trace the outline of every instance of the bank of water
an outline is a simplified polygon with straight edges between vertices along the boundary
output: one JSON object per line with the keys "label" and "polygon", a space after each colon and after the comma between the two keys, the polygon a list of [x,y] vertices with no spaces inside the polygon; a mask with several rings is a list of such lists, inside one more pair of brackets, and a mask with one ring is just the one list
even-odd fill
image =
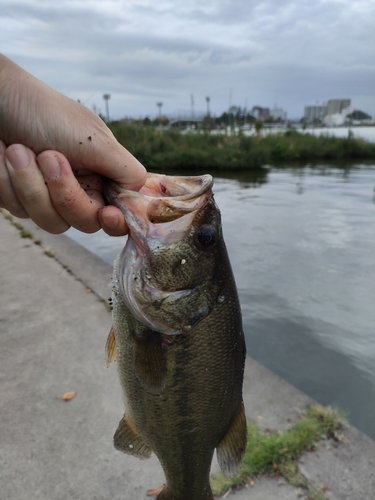
{"label": "bank of water", "polygon": [[[337,168],[325,165],[288,169],[271,168],[238,176],[215,178],[215,197],[222,212],[224,233],[237,282],[242,306],[248,353],[275,372],[323,404],[335,404],[348,412],[350,422],[375,439],[375,167],[375,163],[370,165],[352,165],[346,168]],[[70,229],[68,235],[111,263],[124,244],[125,240],[107,237],[104,233],[86,235]]]}
{"label": "bank of water", "polygon": [[[331,136],[341,138],[346,138],[350,135],[355,138],[362,139],[371,142],[375,142],[375,126],[355,126],[351,127],[343,126],[338,127],[308,127],[304,129],[302,127],[295,130],[300,133],[305,133],[312,134],[318,136]],[[275,132],[273,133],[281,132],[285,132],[289,129],[283,128],[271,128],[269,129],[265,128],[261,133]],[[250,135],[255,133],[254,129],[248,132]]]}

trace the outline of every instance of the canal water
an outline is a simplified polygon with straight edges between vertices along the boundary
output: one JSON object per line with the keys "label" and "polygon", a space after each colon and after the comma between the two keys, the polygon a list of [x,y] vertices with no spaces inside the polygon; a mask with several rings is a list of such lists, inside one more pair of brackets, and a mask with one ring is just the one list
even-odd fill
{"label": "canal water", "polygon": [[[306,166],[299,168],[265,168],[260,171],[228,176],[222,175],[215,178],[215,198],[222,212],[224,236],[232,262],[241,301],[248,354],[323,404],[336,405],[347,412],[350,422],[375,439],[375,163],[337,167],[330,165]],[[101,232],[94,235],[86,235],[70,229],[68,235],[110,263],[124,245],[125,239],[110,238]]]}

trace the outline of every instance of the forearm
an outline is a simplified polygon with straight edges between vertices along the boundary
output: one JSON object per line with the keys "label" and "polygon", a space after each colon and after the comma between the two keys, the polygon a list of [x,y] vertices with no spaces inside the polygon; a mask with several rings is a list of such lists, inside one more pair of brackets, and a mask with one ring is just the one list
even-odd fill
{"label": "forearm", "polygon": [[29,147],[37,154],[48,149],[58,149],[58,134],[54,130],[58,128],[60,134],[64,136],[66,149],[66,139],[69,135],[64,128],[64,115],[74,112],[78,104],[54,90],[36,78],[3,55],[0,55],[0,137],[7,145],[19,143]]}

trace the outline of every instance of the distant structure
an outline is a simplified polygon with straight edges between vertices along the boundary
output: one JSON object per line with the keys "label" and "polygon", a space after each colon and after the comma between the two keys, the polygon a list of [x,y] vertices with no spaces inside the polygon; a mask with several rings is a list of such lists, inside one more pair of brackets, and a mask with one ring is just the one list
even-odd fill
{"label": "distant structure", "polygon": [[351,106],[351,99],[332,99],[327,102],[327,109],[326,114],[323,119],[324,124],[327,126],[340,126],[344,124],[347,119],[347,116],[355,110]]}
{"label": "distant structure", "polygon": [[169,124],[169,128],[177,128],[183,130],[192,130],[201,128],[201,127],[203,123],[203,119],[186,117],[186,118],[181,117],[171,120]]}
{"label": "distant structure", "polygon": [[351,100],[349,99],[332,99],[328,100],[327,105],[326,115],[331,115],[339,113],[339,114],[343,112],[342,111],[351,106]]}
{"label": "distant structure", "polygon": [[157,102],[156,104],[158,108],[158,119],[161,120],[162,110],[163,103],[161,102]]}
{"label": "distant structure", "polygon": [[304,109],[304,120],[306,124],[317,123],[323,123],[328,126],[337,126],[341,125],[345,122],[347,115],[353,112],[350,99],[331,99],[325,104],[319,105],[318,103],[314,106],[306,106]]}
{"label": "distant structure", "polygon": [[254,106],[251,111],[251,115],[255,117],[258,120],[265,120],[270,117],[270,112],[269,108],[263,108],[259,106]]}
{"label": "distant structure", "polygon": [[304,109],[304,121],[307,123],[313,123],[318,121],[322,122],[327,110],[327,106],[323,103],[322,105],[317,104],[317,105],[310,106],[306,106]]}
{"label": "distant structure", "polygon": [[105,94],[104,93],[103,98],[105,102],[106,108],[106,118],[107,124],[110,120],[109,113],[109,107],[108,102],[111,96],[109,95],[111,94]]}
{"label": "distant structure", "polygon": [[280,108],[275,105],[273,105],[275,106],[271,109],[270,114],[273,118],[276,121],[280,120],[281,121],[286,121],[287,117],[287,113],[281,108]]}

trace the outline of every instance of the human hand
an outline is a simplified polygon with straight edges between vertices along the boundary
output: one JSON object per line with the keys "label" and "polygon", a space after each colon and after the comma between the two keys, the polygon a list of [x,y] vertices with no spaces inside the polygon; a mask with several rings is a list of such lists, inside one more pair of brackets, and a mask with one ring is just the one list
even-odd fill
{"label": "human hand", "polygon": [[128,232],[121,211],[111,206],[105,207],[102,192],[103,177],[108,177],[125,187],[136,190],[143,186],[146,174],[144,167],[124,148],[119,144],[101,119],[90,110],[53,90],[27,73],[0,54],[0,140],[0,188],[0,205],[6,208],[15,216],[32,218],[41,228],[53,233],[60,233],[72,226],[84,232],[94,232],[102,227],[108,234],[116,236]]}

